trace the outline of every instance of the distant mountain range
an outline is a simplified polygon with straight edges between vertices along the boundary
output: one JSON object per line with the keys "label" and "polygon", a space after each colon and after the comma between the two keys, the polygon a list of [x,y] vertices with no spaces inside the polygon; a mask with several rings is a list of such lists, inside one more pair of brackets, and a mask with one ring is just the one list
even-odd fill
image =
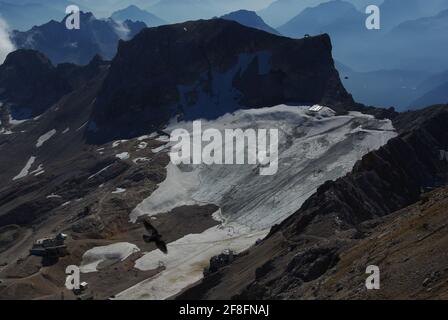
{"label": "distant mountain range", "polygon": [[103,20],[99,20],[91,13],[85,13],[81,12],[81,28],[78,30],[67,30],[65,23],[65,17],[60,23],[53,20],[43,25],[34,27],[27,32],[14,31],[11,36],[13,42],[17,48],[30,49],[37,50],[43,53],[55,64],[66,62],[70,62],[78,64],[87,64],[97,53],[106,59],[111,59],[115,55],[119,40],[126,40],[131,38],[147,26],[142,22],[133,22],[129,20],[122,22],[117,22],[111,19]]}
{"label": "distant mountain range", "polygon": [[[320,4],[326,3],[330,1],[338,1],[336,0],[275,0],[270,5],[263,9],[258,12],[261,17],[269,24],[277,28],[283,25],[296,16],[300,14],[304,10],[308,8],[312,8]],[[366,7],[369,5],[377,5],[381,4],[384,0],[346,0],[349,2],[362,12],[364,12]]]}
{"label": "distant mountain range", "polygon": [[[369,104],[385,106],[393,105],[401,109],[407,108],[412,101],[425,93],[417,88],[422,81],[433,73],[439,72],[448,66],[448,57],[445,53],[448,49],[448,34],[444,31],[448,29],[448,10],[439,12],[435,15],[395,24],[400,21],[400,16],[397,12],[398,19],[386,29],[368,31],[364,26],[366,15],[348,1],[334,0],[304,10],[285,24],[276,29],[281,33],[291,37],[300,38],[307,34],[313,35],[328,33],[332,39],[333,53],[336,60],[349,67],[350,71],[345,74],[351,79],[343,79],[344,83],[359,101]],[[428,1],[428,8],[422,12],[416,11],[419,4],[423,6],[423,2],[412,0],[413,17],[431,13],[446,5],[438,0]],[[393,8],[394,0],[387,0],[383,5],[387,7],[381,12],[398,10],[399,6]],[[386,15],[384,25],[388,24]]]}
{"label": "distant mountain range", "polygon": [[420,96],[410,103],[409,106],[410,109],[419,109],[429,105],[441,103],[448,103],[448,71],[444,71],[428,78],[420,84],[417,88]]}
{"label": "distant mountain range", "polygon": [[300,13],[306,8],[315,6],[326,1],[324,0],[304,0],[300,1],[294,0],[276,0],[267,7],[259,11],[258,14],[262,17],[265,22],[274,27],[278,27],[291,19]]}
{"label": "distant mountain range", "polygon": [[368,32],[364,25],[365,15],[358,11],[354,5],[348,2],[338,0],[323,3],[311,8],[307,8],[299,14],[283,25],[277,28],[281,33],[287,36],[298,38],[302,37],[306,34],[313,35],[328,33],[331,37],[333,43],[338,51],[338,47],[356,40],[364,34]]}
{"label": "distant mountain range", "polygon": [[[333,54],[335,59],[356,70],[375,70],[375,68],[369,68],[371,63],[370,57],[376,53],[367,52],[370,42],[380,36],[376,31],[370,31],[365,28],[365,19],[366,15],[357,10],[353,4],[347,1],[336,0],[323,3],[316,6],[307,8],[300,13],[285,24],[277,28],[281,34],[291,37],[297,38],[301,38],[308,34],[312,36],[325,33],[329,34],[331,38],[333,47]],[[358,65],[354,63],[360,61]]]}
{"label": "distant mountain range", "polygon": [[265,23],[262,18],[257,15],[254,11],[242,10],[237,10],[239,11],[232,12],[228,14],[221,16],[222,19],[235,21],[243,25],[275,34],[279,34],[279,32]]}
{"label": "distant mountain range", "polygon": [[114,12],[111,16],[111,18],[118,22],[123,22],[127,20],[144,22],[148,27],[154,27],[166,24],[168,24],[168,22],[162,19],[147,11],[141,9],[134,5],[128,7]]}
{"label": "distant mountain range", "polygon": [[380,7],[381,11],[382,27],[387,30],[388,30],[406,21],[413,20],[436,15],[442,11],[448,9],[448,1],[444,0],[406,0],[405,3],[400,0],[384,0]]}
{"label": "distant mountain range", "polygon": [[352,94],[354,99],[368,105],[383,107],[387,108],[393,106],[398,110],[405,110],[411,102],[419,97],[424,92],[418,87],[424,80],[431,76],[430,72],[407,70],[382,70],[363,72],[357,72],[337,62],[337,68],[340,74],[342,82],[347,90]]}
{"label": "distant mountain range", "polygon": [[171,23],[202,19],[209,19],[216,16],[220,16],[226,13],[242,9],[251,10],[257,10],[261,9],[269,4],[272,0],[228,0],[224,1],[220,0],[161,0],[153,5],[144,7],[144,8],[165,20],[169,21]]}
{"label": "distant mountain range", "polygon": [[[448,8],[448,2],[444,0],[406,0],[405,4],[402,0],[345,0],[353,4],[366,18],[365,10],[368,5],[376,5],[380,6],[382,23],[383,28],[389,30],[402,22],[406,21],[435,15],[441,11]],[[291,19],[298,15],[307,8],[313,8],[320,4],[338,0],[276,0],[267,7],[258,12],[265,21],[276,28],[286,23]]]}
{"label": "distant mountain range", "polygon": [[[386,68],[394,67],[439,72],[445,69],[448,65],[448,55],[445,54],[448,49],[448,18],[448,10],[444,10],[436,15],[424,18],[403,22],[394,28],[377,42],[371,43],[377,48],[371,58],[372,65],[380,65]],[[373,50],[373,46],[369,47]]]}
{"label": "distant mountain range", "polygon": [[[329,27],[325,25],[321,25],[321,30],[332,35],[335,58],[341,61],[356,70],[364,71],[381,70],[412,70],[437,73],[448,68],[448,56],[444,54],[448,48],[448,37],[445,31],[448,27],[448,10],[444,10],[433,16],[403,22],[389,30],[369,31],[359,25],[363,25],[364,21],[359,21],[357,27],[350,30],[351,21],[355,20],[356,14],[351,14],[352,18],[348,20],[343,18],[335,21],[334,26]],[[322,10],[318,10],[320,6],[310,10],[316,15],[320,15]],[[347,32],[337,32],[345,28]],[[302,18],[300,14],[297,19]]]}
{"label": "distant mountain range", "polygon": [[[160,0],[103,0],[99,1],[85,0],[75,0],[74,3],[81,6],[82,10],[87,11],[94,12],[97,17],[103,18],[110,17],[113,12],[117,11],[132,5],[138,6],[139,8],[146,9],[150,6],[158,2]],[[42,0],[40,1],[46,1]]]}
{"label": "distant mountain range", "polygon": [[426,93],[422,96],[411,103],[409,106],[410,109],[420,109],[425,107],[425,106],[444,103],[448,105],[448,81],[438,86]]}
{"label": "distant mountain range", "polygon": [[222,12],[220,8],[213,4],[208,0],[162,0],[157,3],[149,8],[149,10],[158,16],[168,21],[173,22],[180,22],[189,20],[206,19],[211,18],[215,16],[219,16]]}

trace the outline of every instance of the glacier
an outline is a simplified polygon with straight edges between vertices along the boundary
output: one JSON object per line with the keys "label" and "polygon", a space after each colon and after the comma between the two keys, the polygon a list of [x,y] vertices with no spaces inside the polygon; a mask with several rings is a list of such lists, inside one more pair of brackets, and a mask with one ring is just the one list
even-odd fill
{"label": "glacier", "polygon": [[[295,212],[325,181],[334,180],[345,175],[363,155],[382,146],[397,135],[390,120],[381,120],[359,112],[350,112],[345,115],[337,115],[328,107],[310,109],[310,106],[279,105],[274,107],[242,110],[226,114],[214,120],[202,120],[203,129],[212,128],[220,130],[241,128],[266,129],[275,128],[279,129],[279,168],[277,174],[270,176],[259,176],[259,165],[176,165],[169,163],[167,167],[167,177],[149,197],[141,202],[131,213],[130,218],[134,222],[142,215],[154,216],[184,205],[216,204],[221,210],[213,216],[220,221],[220,225],[209,229],[199,234],[190,234],[168,244],[168,255],[164,255],[157,250],[147,253],[136,261],[135,267],[141,270],[151,270],[162,264],[166,267],[164,271],[118,294],[116,299],[165,299],[171,297],[202,278],[203,268],[207,266],[211,257],[229,249],[239,252],[245,250],[267,234],[272,226],[282,221]],[[173,121],[164,131],[169,132],[181,128],[192,131],[192,121]],[[169,151],[170,141],[166,146],[163,152]]]}

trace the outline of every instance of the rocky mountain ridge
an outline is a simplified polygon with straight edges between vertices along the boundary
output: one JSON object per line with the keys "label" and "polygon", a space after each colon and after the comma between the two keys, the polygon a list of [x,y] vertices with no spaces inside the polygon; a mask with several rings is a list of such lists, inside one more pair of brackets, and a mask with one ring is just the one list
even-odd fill
{"label": "rocky mountain ridge", "polygon": [[213,19],[189,22],[147,29],[143,31],[130,41],[120,43],[117,55],[111,64],[111,68],[96,102],[92,119],[98,129],[95,133],[88,136],[91,141],[135,136],[152,127],[159,127],[174,117],[187,120],[201,117],[214,118],[237,109],[265,107],[285,103],[321,104],[330,105],[337,110],[343,110],[355,104],[340,82],[331,54],[331,41],[327,35],[297,40],[281,37],[243,26],[233,21]]}
{"label": "rocky mountain ridge", "polygon": [[62,21],[56,21],[52,20],[44,25],[36,26],[27,31],[13,31],[10,38],[17,48],[28,49],[39,51],[47,56],[54,64],[65,63],[73,63],[81,65],[87,64],[97,53],[105,59],[109,60],[113,58],[116,52],[119,40],[123,39],[125,40],[130,39],[136,34],[146,27],[145,23],[139,21],[135,22],[128,20],[122,22],[118,22],[111,19],[104,20],[98,19],[91,12],[80,12],[80,29],[69,30],[66,26],[67,15]]}

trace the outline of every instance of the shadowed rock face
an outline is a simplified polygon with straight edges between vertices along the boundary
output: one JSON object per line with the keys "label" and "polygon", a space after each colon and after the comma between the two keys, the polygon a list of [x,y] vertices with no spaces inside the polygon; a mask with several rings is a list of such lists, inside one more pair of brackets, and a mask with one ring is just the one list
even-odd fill
{"label": "shadowed rock face", "polygon": [[86,84],[87,81],[98,75],[100,68],[107,68],[108,62],[103,61],[99,56],[95,56],[90,63],[84,66],[79,66],[69,63],[61,64],[55,67],[48,58],[41,53],[33,50],[21,49],[9,54],[4,64],[0,66],[0,101],[3,105],[2,114],[6,116],[5,125],[10,121],[8,115],[17,120],[29,119],[40,115],[44,112],[64,96],[76,89]]}
{"label": "shadowed rock face", "polygon": [[[401,114],[395,118],[394,124],[401,133],[397,138],[392,139],[383,147],[366,155],[355,166],[352,172],[346,176],[335,181],[326,182],[303,205],[299,210],[279,225],[273,227],[268,237],[260,244],[251,249],[235,261],[235,265],[203,280],[198,286],[186,291],[180,298],[238,298],[242,299],[281,298],[299,298],[306,293],[305,284],[326,274],[326,280],[332,276],[326,273],[337,263],[338,258],[356,239],[363,238],[363,226],[370,221],[375,221],[417,202],[420,198],[422,191],[445,185],[448,180],[448,162],[440,160],[440,150],[446,150],[448,145],[448,105],[438,105],[420,111]],[[253,272],[248,271],[239,278],[232,275],[232,268],[243,269],[249,265]],[[232,288],[232,292],[224,288]],[[357,292],[351,291],[352,296]]]}
{"label": "shadowed rock face", "polygon": [[342,86],[331,56],[331,42],[327,35],[299,40],[276,36],[265,32],[245,27],[235,22],[218,19],[212,19],[146,29],[129,42],[121,42],[109,74],[99,95],[94,109],[93,120],[99,131],[89,137],[91,140],[133,136],[148,128],[160,126],[176,115],[189,119],[202,117],[214,118],[237,109],[252,107],[265,107],[283,103],[296,102],[309,104],[322,103],[337,109],[353,104],[353,100]]}
{"label": "shadowed rock face", "polygon": [[9,106],[15,119],[20,119],[33,117],[40,114],[47,108],[70,90],[68,82],[61,78],[56,69],[46,57],[40,53],[32,50],[19,50],[8,55],[3,65],[0,66],[0,101]]}

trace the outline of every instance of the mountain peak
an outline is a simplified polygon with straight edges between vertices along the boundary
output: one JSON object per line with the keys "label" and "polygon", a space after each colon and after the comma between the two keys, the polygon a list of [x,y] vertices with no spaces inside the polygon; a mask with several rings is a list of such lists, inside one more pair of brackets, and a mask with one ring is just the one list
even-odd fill
{"label": "mountain peak", "polygon": [[8,67],[13,66],[23,68],[28,68],[32,70],[36,68],[42,68],[49,69],[54,68],[51,62],[46,56],[39,52],[34,50],[28,49],[19,49],[8,54],[4,62],[3,66]]}
{"label": "mountain peak", "polygon": [[351,3],[341,0],[337,0],[319,4],[314,7],[308,7],[283,25],[277,28],[283,34],[292,37],[298,37],[307,34],[314,35],[328,32],[331,36],[333,41],[341,38],[344,40],[354,34],[364,32],[364,24],[365,16]]}
{"label": "mountain peak", "polygon": [[45,54],[55,64],[67,62],[83,65],[89,63],[95,54],[99,54],[106,59],[112,59],[116,52],[118,41],[121,39],[127,40],[131,38],[146,26],[144,22],[133,22],[129,21],[121,22],[117,22],[112,19],[97,19],[91,12],[80,12],[81,25],[80,30],[68,30],[65,24],[69,16],[68,15],[60,22],[53,21],[42,25],[33,27],[31,30],[23,32],[17,31],[13,32],[11,39],[17,48],[31,49],[39,51]]}
{"label": "mountain peak", "polygon": [[131,10],[140,11],[144,11],[135,5],[133,4],[132,4],[130,5],[126,8],[123,10]]}
{"label": "mountain peak", "polygon": [[[80,11],[80,19],[81,23],[85,22],[89,22],[93,21],[97,19],[93,13],[91,12]],[[66,19],[71,16],[71,14],[67,14],[61,21],[61,22],[65,23]]]}
{"label": "mountain peak", "polygon": [[229,16],[247,16],[258,17],[258,16],[255,11],[248,10],[244,9],[240,9],[229,13],[222,16],[221,17],[221,18]]}
{"label": "mountain peak", "polygon": [[243,10],[238,10],[224,15],[220,17],[222,19],[235,21],[245,26],[261,30],[278,35],[279,34],[276,30],[265,23],[261,17],[256,14],[256,12],[242,9]]}
{"label": "mountain peak", "polygon": [[354,102],[342,86],[331,55],[331,41],[327,35],[297,40],[278,36],[223,19],[193,21],[145,29],[128,42],[120,42],[118,52],[112,63],[108,74],[99,93],[94,107],[93,120],[98,130],[88,137],[94,141],[109,140],[117,138],[128,138],[141,133],[149,127],[158,128],[174,117],[179,116],[185,119],[207,118],[212,119],[239,109],[265,107],[291,102],[331,104],[337,111]]}
{"label": "mountain peak", "polygon": [[161,25],[167,24],[167,22],[153,14],[134,5],[130,5],[130,6],[112,13],[111,18],[117,21],[127,21],[125,20],[141,21],[145,23],[149,27],[155,27]]}

